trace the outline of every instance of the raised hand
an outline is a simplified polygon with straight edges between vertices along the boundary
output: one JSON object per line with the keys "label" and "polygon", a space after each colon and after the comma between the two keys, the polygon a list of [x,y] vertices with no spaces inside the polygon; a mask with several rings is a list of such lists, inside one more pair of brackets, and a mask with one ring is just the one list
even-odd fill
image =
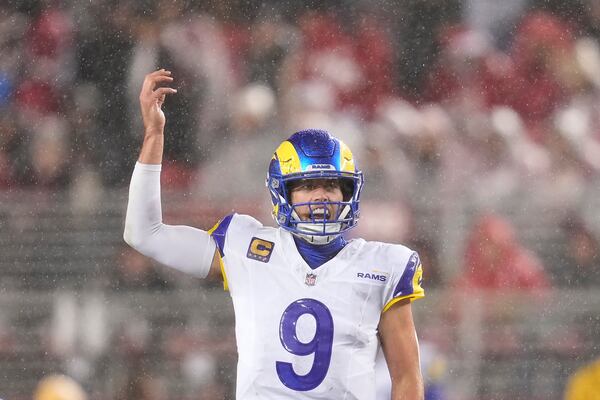
{"label": "raised hand", "polygon": [[161,108],[165,100],[167,94],[173,94],[178,92],[175,88],[158,86],[161,84],[172,82],[171,72],[164,69],[160,69],[146,75],[143,84],[139,98],[141,110],[146,136],[151,135],[163,135],[166,121],[164,113]]}

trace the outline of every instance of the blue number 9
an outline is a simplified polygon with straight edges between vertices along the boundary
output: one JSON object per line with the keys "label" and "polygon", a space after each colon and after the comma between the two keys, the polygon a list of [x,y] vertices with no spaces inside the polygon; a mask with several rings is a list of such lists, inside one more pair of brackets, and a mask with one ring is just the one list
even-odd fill
{"label": "blue number 9", "polygon": [[[306,391],[314,389],[322,382],[326,375],[330,364],[333,340],[333,318],[327,307],[322,303],[314,299],[305,298],[297,300],[289,305],[283,313],[280,325],[279,334],[282,345],[289,352],[298,356],[306,356],[314,353],[314,360],[310,371],[305,375],[296,374],[291,363],[276,361],[276,370],[279,378],[284,385],[293,390],[300,391]],[[316,329],[314,337],[307,343],[302,342],[297,338],[296,326],[298,319],[305,314],[311,314],[316,320]]]}

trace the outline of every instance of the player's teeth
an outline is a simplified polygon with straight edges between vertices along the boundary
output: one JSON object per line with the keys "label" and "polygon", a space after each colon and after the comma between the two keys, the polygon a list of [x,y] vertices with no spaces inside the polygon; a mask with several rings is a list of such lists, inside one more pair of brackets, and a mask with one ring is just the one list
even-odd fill
{"label": "player's teeth", "polygon": [[328,217],[329,213],[328,210],[324,209],[316,209],[314,210],[313,211],[313,216],[318,217],[324,218]]}

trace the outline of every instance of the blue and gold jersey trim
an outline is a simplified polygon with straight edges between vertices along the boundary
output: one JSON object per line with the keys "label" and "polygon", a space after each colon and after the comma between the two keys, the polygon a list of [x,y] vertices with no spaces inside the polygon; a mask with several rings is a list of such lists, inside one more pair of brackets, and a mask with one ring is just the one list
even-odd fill
{"label": "blue and gold jersey trim", "polygon": [[229,288],[227,276],[225,271],[225,267],[223,259],[219,253],[218,255],[220,268],[223,279],[223,287],[224,291],[229,291]]}
{"label": "blue and gold jersey trim", "polygon": [[229,289],[223,258],[224,258],[225,254],[224,250],[226,234],[229,226],[234,214],[230,214],[215,224],[208,232],[213,238],[216,244],[218,251],[219,262],[223,279],[224,290],[228,291]]}
{"label": "blue and gold jersey trim", "polygon": [[220,254],[222,258],[225,256],[224,251],[225,240],[227,231],[234,214],[230,214],[215,224],[208,232],[214,239]]}
{"label": "blue and gold jersey trim", "polygon": [[405,299],[409,299],[411,302],[417,299],[425,297],[424,289],[422,288],[423,272],[421,263],[418,255],[415,251],[411,256],[408,262],[405,270],[394,290],[393,298],[385,305],[382,312],[386,311],[398,302]]}

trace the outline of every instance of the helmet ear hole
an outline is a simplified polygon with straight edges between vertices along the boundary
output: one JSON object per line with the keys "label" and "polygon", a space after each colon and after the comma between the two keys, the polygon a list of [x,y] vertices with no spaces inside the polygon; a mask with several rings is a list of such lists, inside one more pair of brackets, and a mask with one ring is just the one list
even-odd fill
{"label": "helmet ear hole", "polygon": [[291,180],[289,181],[284,183],[285,189],[288,196],[291,196],[292,191],[300,186],[301,180]]}

